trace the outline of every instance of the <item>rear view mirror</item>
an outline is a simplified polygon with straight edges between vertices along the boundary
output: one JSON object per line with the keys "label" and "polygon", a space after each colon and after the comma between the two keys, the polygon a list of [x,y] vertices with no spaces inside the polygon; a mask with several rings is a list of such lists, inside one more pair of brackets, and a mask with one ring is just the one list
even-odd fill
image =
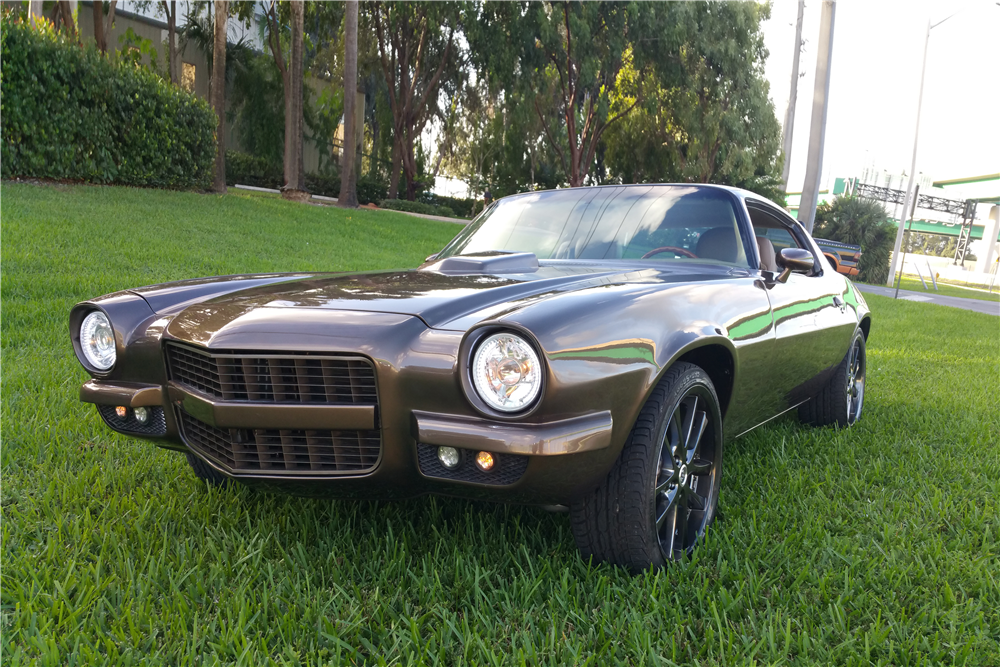
{"label": "rear view mirror", "polygon": [[776,278],[778,282],[785,283],[792,272],[799,273],[808,274],[813,271],[814,263],[814,258],[811,252],[807,250],[799,248],[784,248],[776,255],[776,265],[782,270],[780,275]]}

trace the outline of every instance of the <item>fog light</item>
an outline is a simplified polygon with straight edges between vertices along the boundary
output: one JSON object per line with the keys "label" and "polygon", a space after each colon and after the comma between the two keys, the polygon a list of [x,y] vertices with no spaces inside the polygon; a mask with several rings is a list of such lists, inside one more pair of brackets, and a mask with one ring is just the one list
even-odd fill
{"label": "fog light", "polygon": [[480,451],[477,455],[475,460],[476,464],[482,471],[487,472],[491,470],[494,466],[495,462],[493,455],[491,453],[484,451]]}
{"label": "fog light", "polygon": [[118,417],[123,419],[126,418],[128,412],[128,408],[124,406],[116,406],[115,410]]}
{"label": "fog light", "polygon": [[134,409],[134,414],[137,421],[141,424],[146,424],[149,419],[149,410],[144,407],[138,407]]}
{"label": "fog light", "polygon": [[437,454],[440,461],[447,469],[454,469],[460,464],[460,453],[456,448],[450,447],[442,446],[438,448]]}

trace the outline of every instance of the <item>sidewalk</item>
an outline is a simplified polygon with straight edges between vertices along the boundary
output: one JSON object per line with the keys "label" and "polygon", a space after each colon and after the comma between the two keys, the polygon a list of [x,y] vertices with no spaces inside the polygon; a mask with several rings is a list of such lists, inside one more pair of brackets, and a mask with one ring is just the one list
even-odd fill
{"label": "sidewalk", "polygon": [[[988,314],[1000,316],[1000,301],[988,301],[948,296],[904,290],[899,290],[899,299],[917,302],[927,302],[939,305],[965,309]],[[854,283],[855,287],[861,292],[875,294],[892,298],[895,293],[895,288]]]}

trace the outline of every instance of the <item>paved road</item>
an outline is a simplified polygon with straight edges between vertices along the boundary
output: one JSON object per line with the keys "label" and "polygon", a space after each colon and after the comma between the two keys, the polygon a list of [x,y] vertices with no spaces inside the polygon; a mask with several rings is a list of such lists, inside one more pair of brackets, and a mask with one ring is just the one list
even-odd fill
{"label": "paved road", "polygon": [[[970,310],[978,312],[1000,316],[1000,301],[988,301],[966,298],[940,295],[930,292],[919,292],[904,290],[899,290],[899,299],[917,302],[925,302]],[[891,297],[895,294],[895,288],[854,283],[859,291]]]}

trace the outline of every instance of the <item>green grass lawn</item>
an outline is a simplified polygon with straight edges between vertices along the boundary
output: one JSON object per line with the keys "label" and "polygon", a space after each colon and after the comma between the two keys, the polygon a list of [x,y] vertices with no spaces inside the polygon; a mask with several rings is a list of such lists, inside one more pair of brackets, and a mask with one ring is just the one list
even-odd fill
{"label": "green grass lawn", "polygon": [[1,190],[2,240],[2,661],[3,665],[414,664],[984,665],[1000,665],[1000,334],[996,317],[926,304],[866,296],[874,314],[865,417],[851,430],[809,429],[788,417],[735,442],[726,451],[720,520],[691,560],[636,578],[610,566],[591,567],[577,556],[566,517],[535,509],[429,497],[395,504],[300,499],[251,491],[239,486],[212,490],[196,480],[182,456],[109,431],[92,408],[77,401],[77,388],[87,377],[73,355],[66,330],[71,304],[106,292],[171,279],[237,272],[364,269],[414,266],[456,234],[458,226],[389,213],[314,207],[233,192],[226,197],[122,188],[32,186],[4,183]]}
{"label": "green grass lawn", "polygon": [[903,276],[900,285],[900,289],[933,294],[990,301],[1000,300],[1000,286],[994,286],[994,291],[991,293],[985,290],[974,289],[943,283],[939,279],[937,284],[938,288],[936,292],[929,277],[925,276],[927,288],[926,290],[917,277]]}

